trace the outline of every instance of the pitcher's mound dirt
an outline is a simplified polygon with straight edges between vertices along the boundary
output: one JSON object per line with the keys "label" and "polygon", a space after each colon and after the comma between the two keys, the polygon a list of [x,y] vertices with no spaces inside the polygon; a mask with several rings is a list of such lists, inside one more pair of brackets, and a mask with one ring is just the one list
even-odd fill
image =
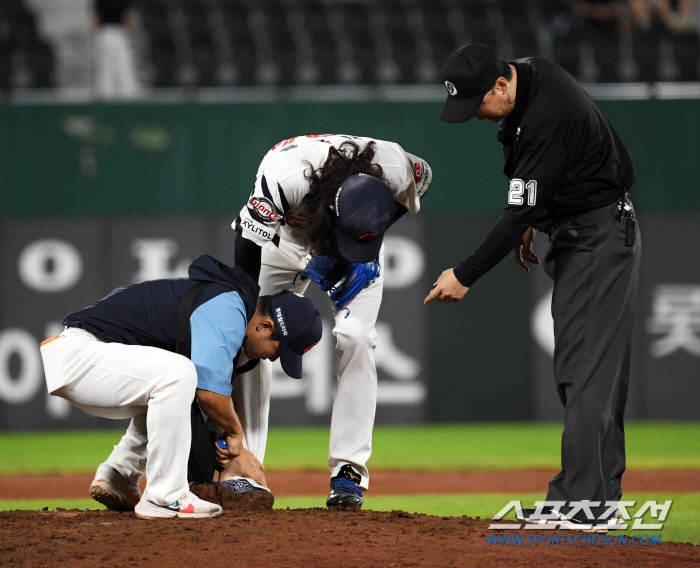
{"label": "pitcher's mound dirt", "polygon": [[687,544],[668,543],[646,546],[544,546],[500,546],[487,544],[487,534],[500,534],[487,529],[490,521],[468,518],[444,518],[395,512],[388,513],[368,511],[350,512],[304,509],[241,514],[228,511],[214,519],[199,520],[167,519],[150,521],[136,518],[134,514],[108,511],[60,511],[51,512],[17,511],[0,513],[0,566],[171,566],[222,567],[296,566],[358,568],[402,566],[538,567],[549,566],[588,567],[694,567],[700,565],[700,547]]}

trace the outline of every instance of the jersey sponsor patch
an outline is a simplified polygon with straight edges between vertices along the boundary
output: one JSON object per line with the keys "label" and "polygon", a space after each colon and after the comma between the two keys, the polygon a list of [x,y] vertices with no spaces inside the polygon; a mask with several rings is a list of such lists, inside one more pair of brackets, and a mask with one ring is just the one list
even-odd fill
{"label": "jersey sponsor patch", "polygon": [[243,217],[242,216],[240,223],[243,228],[251,233],[267,240],[273,240],[275,234],[267,230],[260,225],[256,224],[253,220]]}
{"label": "jersey sponsor patch", "polygon": [[273,202],[269,199],[265,197],[261,197],[253,196],[248,203],[248,207],[253,217],[257,220],[263,223],[271,223],[278,222],[283,218],[283,214],[279,211]]}

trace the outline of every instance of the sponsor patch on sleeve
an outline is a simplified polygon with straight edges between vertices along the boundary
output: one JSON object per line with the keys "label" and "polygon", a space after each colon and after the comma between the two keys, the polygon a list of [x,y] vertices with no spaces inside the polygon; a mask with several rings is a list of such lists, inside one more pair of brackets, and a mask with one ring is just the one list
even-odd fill
{"label": "sponsor patch on sleeve", "polygon": [[284,218],[282,213],[271,200],[265,197],[253,196],[250,199],[247,205],[252,217],[259,222],[267,224],[279,222]]}

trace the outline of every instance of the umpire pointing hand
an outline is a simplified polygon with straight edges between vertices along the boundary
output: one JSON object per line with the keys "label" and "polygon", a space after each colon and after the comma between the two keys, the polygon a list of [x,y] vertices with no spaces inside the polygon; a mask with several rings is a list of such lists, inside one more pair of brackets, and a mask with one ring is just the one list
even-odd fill
{"label": "umpire pointing hand", "polygon": [[[487,45],[473,44],[460,48],[446,60],[442,72],[448,94],[440,119],[457,124],[473,118],[501,123],[498,138],[503,147],[505,162],[504,172],[509,180],[506,210],[474,253],[455,268],[443,271],[425,301],[458,302],[476,281],[514,249],[516,263],[527,273],[527,263],[540,264],[532,248],[536,231],[546,232],[551,243],[543,267],[554,282],[552,309],[555,337],[554,369],[558,392],[565,409],[565,426],[562,438],[562,470],[549,484],[548,501],[599,501],[602,505],[591,510],[602,517],[593,529],[603,531],[616,520],[604,503],[622,498],[621,478],[626,466],[623,419],[629,379],[631,332],[642,245],[628,191],[636,179],[633,159],[612,126],[575,80],[560,66],[541,58],[527,58],[505,63]],[[585,520],[567,506],[551,514],[572,526]],[[533,521],[532,511],[524,510],[519,518]]]}

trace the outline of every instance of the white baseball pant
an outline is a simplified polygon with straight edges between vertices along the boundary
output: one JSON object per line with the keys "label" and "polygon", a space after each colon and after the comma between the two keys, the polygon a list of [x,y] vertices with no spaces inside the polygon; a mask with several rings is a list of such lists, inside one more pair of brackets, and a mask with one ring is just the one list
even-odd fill
{"label": "white baseball pant", "polygon": [[188,490],[187,467],[191,441],[190,407],[194,398],[197,384],[196,370],[192,362],[185,357],[159,348],[102,342],[86,331],[76,328],[67,328],[58,338],[42,346],[41,351],[49,392],[70,401],[76,406],[92,414],[108,418],[133,418],[127,430],[106,463],[136,483],[141,475],[146,475],[148,493],[163,506],[172,503]]}
{"label": "white baseball pant", "polygon": [[136,98],[140,93],[140,89],[136,74],[134,60],[126,30],[124,25],[99,25],[95,38],[96,42],[96,92],[99,97],[107,99],[116,99],[120,98],[129,99]]}
{"label": "white baseball pant", "polygon": [[[369,287],[363,290],[348,304],[349,314],[346,310],[335,311],[335,325],[332,334],[337,338],[336,355],[339,361],[338,380],[332,413],[329,452],[329,466],[333,477],[345,463],[353,465],[362,476],[360,487],[368,489],[369,475],[366,465],[372,451],[372,436],[377,400],[377,375],[374,356],[376,344],[376,323],[383,293],[383,270],[378,279]],[[243,403],[242,421],[244,429],[246,447],[263,463],[268,431],[271,367],[270,361],[260,361],[259,365],[236,381]],[[270,295],[286,289],[303,294],[310,281],[293,283],[299,271],[303,270],[309,259],[282,248],[273,251],[263,248],[261,258],[260,295]],[[383,247],[379,259],[383,266]]]}

